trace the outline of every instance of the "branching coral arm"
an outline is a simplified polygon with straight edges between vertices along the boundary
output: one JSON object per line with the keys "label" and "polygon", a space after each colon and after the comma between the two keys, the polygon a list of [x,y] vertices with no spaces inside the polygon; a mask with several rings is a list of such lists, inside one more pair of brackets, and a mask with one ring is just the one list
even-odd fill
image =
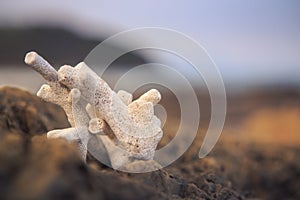
{"label": "branching coral arm", "polygon": [[72,104],[69,100],[68,98],[70,90],[66,87],[58,82],[58,75],[56,70],[42,57],[35,52],[30,52],[26,54],[25,59],[25,63],[32,67],[33,69],[42,75],[47,82],[49,84],[44,84],[40,89],[36,95],[40,97],[46,101],[56,104],[63,108],[65,112],[72,127],[75,127],[75,125],[72,113]]}

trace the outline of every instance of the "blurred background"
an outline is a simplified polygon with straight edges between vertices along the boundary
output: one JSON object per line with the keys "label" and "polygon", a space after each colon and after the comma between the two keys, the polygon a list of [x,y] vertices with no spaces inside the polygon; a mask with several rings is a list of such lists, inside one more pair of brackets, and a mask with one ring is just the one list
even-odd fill
{"label": "blurred background", "polygon": [[[227,122],[224,127],[240,131],[240,124],[244,124],[244,120],[257,110],[266,109],[265,116],[271,122],[265,123],[259,120],[252,124],[252,118],[248,120],[245,132],[250,128],[256,127],[256,131],[250,131],[252,135],[268,135],[266,141],[274,141],[274,129],[290,133],[288,141],[294,143],[299,129],[298,124],[299,117],[300,65],[300,4],[298,0],[278,1],[239,1],[235,0],[218,2],[214,1],[191,1],[185,2],[159,1],[143,2],[134,0],[129,2],[103,1],[43,1],[32,0],[20,1],[2,0],[0,8],[0,84],[21,87],[35,93],[44,81],[41,76],[25,65],[23,61],[25,53],[32,50],[37,51],[57,69],[65,63],[74,66],[85,58],[91,50],[108,37],[125,30],[141,27],[157,27],[173,29],[187,35],[195,40],[205,48],[217,66],[225,83],[228,101]],[[112,86],[120,77],[123,73],[140,64],[152,62],[165,63],[182,71],[189,71],[190,67],[176,56],[153,50],[140,50],[128,53],[116,60],[109,69],[105,80]],[[200,77],[195,81],[192,73],[185,73],[198,92],[202,123],[200,127],[206,129],[210,118],[210,97],[204,82]],[[180,114],[176,99],[172,93],[165,88],[162,104],[167,110],[169,119],[179,119]],[[281,112],[293,117],[294,121],[288,120],[289,125],[283,123],[279,128]],[[138,91],[142,92],[150,87],[145,86]],[[167,130],[175,128],[172,122]],[[286,114],[286,107],[292,112]],[[284,106],[282,110],[278,111],[280,105]],[[277,116],[273,121],[268,118]],[[122,48],[120,45],[112,48]],[[276,139],[277,142],[286,141]]]}
{"label": "blurred background", "polygon": [[[26,74],[32,72],[23,66],[23,55],[30,50],[36,50],[56,66],[64,64],[75,64],[84,59],[88,52],[103,40],[116,33],[133,28],[150,26],[174,29],[187,35],[194,39],[206,49],[218,67],[228,89],[236,89],[263,86],[283,86],[300,87],[300,55],[300,4],[298,0],[279,1],[267,0],[262,2],[258,0],[241,2],[237,0],[224,1],[220,2],[214,1],[196,1],[180,2],[166,1],[160,2],[156,1],[144,2],[134,0],[129,2],[111,1],[86,1],[69,0],[61,2],[57,0],[40,2],[36,0],[20,1],[2,0],[0,8],[0,59],[1,71],[0,84],[16,84],[31,89],[35,85],[29,85],[28,81],[24,80]],[[8,71],[18,67],[21,69],[24,77],[16,77]],[[142,62],[140,58],[133,59],[135,64]]]}
{"label": "blurred background", "polygon": [[[135,0],[129,2],[103,1],[78,1],[74,0],[60,1],[56,0],[48,1],[40,1],[34,0],[22,1],[2,0],[0,8],[0,84],[21,87],[35,93],[44,81],[39,75],[23,63],[25,53],[32,50],[37,51],[56,68],[64,64],[69,64],[73,66],[84,59],[93,48],[108,37],[125,30],[141,27],[157,27],[173,29],[187,35],[195,40],[205,48],[217,66],[225,83],[228,101],[228,109],[227,122],[233,119],[234,123],[227,123],[230,127],[240,123],[247,116],[258,108],[281,104],[292,110],[299,110],[300,72],[300,2],[296,0],[280,1],[274,0],[258,1],[260,0],[244,1],[233,0],[220,2],[214,1],[190,1],[186,2],[160,1],[143,2]],[[191,67],[187,65],[178,58],[157,51],[142,50],[129,53],[121,57],[112,64],[111,71],[105,78],[112,85],[127,70],[141,64],[151,62],[165,63],[182,71],[188,71]],[[210,103],[209,94],[202,79],[198,77],[192,84],[199,90],[198,94],[202,119],[206,123],[201,126],[206,127],[210,118]],[[173,98],[165,98],[162,103],[166,107]],[[192,80],[193,73],[187,73],[187,79]],[[283,125],[280,129],[285,128],[290,130],[290,126]],[[275,127],[271,120],[269,130]],[[270,116],[277,116],[282,114],[271,113]],[[290,101],[297,106],[291,108]],[[296,121],[300,118],[296,111]],[[259,127],[268,126],[259,124],[255,123]],[[168,109],[172,112],[179,109]],[[297,132],[294,126],[292,133]]]}
{"label": "blurred background", "polygon": [[[227,95],[227,114],[224,129],[216,149],[211,155],[226,166],[223,172],[241,189],[255,189],[263,197],[272,196],[268,199],[280,198],[280,194],[291,199],[299,194],[299,160],[300,127],[300,0],[245,0],[205,1],[201,0],[181,1],[142,1],[138,0],[124,1],[106,1],[54,0],[48,1],[28,0],[24,1],[8,0],[0,0],[0,86],[6,85],[20,87],[35,93],[44,82],[41,76],[23,63],[25,53],[34,50],[43,56],[57,69],[64,64],[75,65],[83,60],[93,48],[108,37],[125,30],[143,27],[158,27],[176,30],[192,38],[204,47],[217,66],[224,81]],[[155,51],[141,50],[128,53],[113,63],[105,79],[111,86],[126,71],[140,64],[152,62],[163,62],[182,71],[186,71],[187,78],[192,81],[198,97],[201,114],[198,135],[185,161],[196,157],[210,120],[210,96],[202,79],[193,80],[193,73],[189,73],[190,67],[175,56]],[[164,137],[159,146],[167,144],[176,133],[180,119],[180,112],[176,95],[166,88],[157,86],[163,93],[162,104],[168,116],[164,129]],[[152,86],[140,87],[137,93],[141,93]],[[123,49],[123,46],[115,46],[111,48]]]}
{"label": "blurred background", "polygon": [[[190,1],[186,2],[160,1],[143,2],[135,0],[129,2],[103,1],[78,1],[74,0],[62,1],[55,0],[49,1],[42,1],[32,0],[22,1],[2,0],[0,8],[0,84],[21,87],[35,93],[44,81],[39,75],[23,63],[25,53],[34,50],[38,52],[57,68],[64,64],[74,65],[83,60],[93,48],[108,37],[125,30],[141,27],[159,27],[173,29],[187,35],[195,40],[204,47],[216,64],[223,78],[228,96],[228,112],[227,121],[234,121],[243,119],[258,108],[281,104],[288,106],[290,110],[299,109],[300,73],[300,2],[296,0],[280,1],[275,0],[263,1],[256,0],[243,2],[236,0],[218,2],[214,1]],[[190,68],[175,56],[165,55],[161,52],[150,52],[146,50],[141,50],[124,55],[113,63],[113,71],[105,79],[111,84],[118,79],[123,72],[137,65],[153,61],[159,62],[165,58],[171,67],[175,66],[183,71]],[[203,81],[199,79],[192,84],[200,90],[198,94],[202,118],[208,122],[210,118],[210,104],[209,95]],[[265,128],[266,124],[255,123],[257,127]],[[169,99],[165,98],[164,105],[170,104]],[[269,129],[274,128],[273,120],[271,120]],[[272,113],[269,116],[277,116],[282,114]],[[281,129],[291,127],[282,124]],[[290,101],[297,106],[291,108]],[[238,123],[228,123],[230,127]],[[299,118],[299,112],[294,115]],[[205,122],[204,128],[209,124]],[[292,132],[296,132],[294,127]]]}

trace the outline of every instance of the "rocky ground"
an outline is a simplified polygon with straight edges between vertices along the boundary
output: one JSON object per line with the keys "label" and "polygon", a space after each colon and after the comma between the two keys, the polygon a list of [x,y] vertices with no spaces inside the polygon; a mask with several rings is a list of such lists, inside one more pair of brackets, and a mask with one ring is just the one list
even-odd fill
{"label": "rocky ground", "polygon": [[[140,174],[129,174],[112,170],[98,162],[89,154],[87,164],[82,162],[77,154],[75,145],[60,139],[47,139],[45,133],[50,130],[69,126],[63,111],[59,107],[42,101],[34,95],[16,88],[2,87],[0,91],[0,199],[300,199],[300,160],[299,156],[300,148],[297,142],[292,145],[282,145],[278,147],[270,143],[260,143],[253,140],[246,142],[245,137],[240,134],[233,128],[225,128],[222,137],[210,155],[203,159],[198,159],[197,154],[201,141],[201,134],[189,150],[177,161],[167,168],[150,173]],[[238,130],[252,127],[250,122],[255,114],[252,114],[244,123],[239,122],[240,126]]]}

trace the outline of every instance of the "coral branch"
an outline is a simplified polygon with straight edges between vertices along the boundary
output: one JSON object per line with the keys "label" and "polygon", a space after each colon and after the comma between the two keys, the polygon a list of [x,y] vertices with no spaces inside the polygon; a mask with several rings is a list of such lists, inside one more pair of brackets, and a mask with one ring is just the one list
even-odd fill
{"label": "coral branch", "polygon": [[119,90],[117,94],[121,100],[122,100],[124,104],[128,106],[132,101],[132,94],[129,93],[123,90]]}
{"label": "coral branch", "polygon": [[79,63],[75,68],[64,66],[58,70],[58,80],[69,88],[78,88],[82,93],[83,98],[89,102],[94,108],[96,112],[100,114],[99,118],[103,118],[110,127],[117,139],[121,147],[126,150],[129,154],[131,156],[142,159],[152,159],[154,155],[155,149],[162,136],[162,131],[160,127],[160,122],[158,118],[154,116],[153,105],[157,103],[161,98],[160,93],[156,90],[151,90],[144,94],[137,100],[133,102],[127,107],[124,102],[109,86],[106,82],[96,75],[83,63]]}
{"label": "coral branch", "polygon": [[57,71],[43,58],[35,52],[30,52],[26,54],[25,59],[25,63],[32,67],[32,68],[43,76],[45,80],[46,80],[49,82],[57,82],[58,78],[57,75]]}
{"label": "coral branch", "polygon": [[70,141],[77,141],[79,150],[81,157],[85,160],[87,149],[87,145],[90,138],[100,138],[109,156],[111,163],[114,168],[119,168],[135,159],[141,159],[146,160],[153,159],[156,147],[163,134],[160,125],[160,121],[154,114],[154,105],[160,101],[161,96],[158,90],[154,89],[150,90],[141,96],[136,100],[132,102],[132,94],[122,90],[116,93],[112,90],[106,82],[99,77],[84,63],[80,63],[75,67],[64,65],[57,71],[45,60],[35,52],[29,52],[25,58],[25,62],[42,75],[47,81],[49,85],[43,85],[37,95],[45,100],[56,104],[62,107],[65,111],[72,128],[51,131],[46,135],[50,138],[62,137]]}
{"label": "coral branch", "polygon": [[49,84],[44,84],[37,93],[37,97],[38,96],[42,98],[46,101],[56,104],[62,107],[64,110],[72,127],[76,126],[75,125],[72,112],[72,104],[69,100],[68,98],[70,90],[63,85],[58,82],[58,74],[56,70],[43,58],[35,52],[30,52],[26,54],[25,59],[25,63],[32,67],[34,70],[41,74],[48,83]]}

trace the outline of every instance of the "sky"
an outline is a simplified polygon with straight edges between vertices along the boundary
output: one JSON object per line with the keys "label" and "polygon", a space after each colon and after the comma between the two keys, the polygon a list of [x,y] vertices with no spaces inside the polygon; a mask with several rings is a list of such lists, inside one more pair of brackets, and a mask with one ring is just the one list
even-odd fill
{"label": "sky", "polygon": [[162,1],[154,0],[105,1],[101,0],[84,1],[78,0],[54,0],[48,1],[28,0],[24,1],[10,0],[0,0],[0,26],[29,26],[41,24],[47,24],[56,25],[71,29],[83,35],[94,37],[103,36],[107,37],[118,32],[139,27],[159,27],[173,29],[183,33],[193,38],[205,48],[218,67],[224,79],[237,83],[251,84],[251,82],[295,82],[300,85],[300,0],[230,0],[218,1],[214,0],[206,1],[197,0],[191,1],[182,1],[166,0]]}

